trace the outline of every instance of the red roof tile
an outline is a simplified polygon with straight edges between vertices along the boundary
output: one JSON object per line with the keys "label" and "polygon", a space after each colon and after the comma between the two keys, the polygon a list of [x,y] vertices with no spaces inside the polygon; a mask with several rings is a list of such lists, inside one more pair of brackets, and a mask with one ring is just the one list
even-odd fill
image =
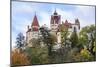
{"label": "red roof tile", "polygon": [[38,26],[39,28],[39,25],[38,20],[36,15],[35,15],[31,26]]}

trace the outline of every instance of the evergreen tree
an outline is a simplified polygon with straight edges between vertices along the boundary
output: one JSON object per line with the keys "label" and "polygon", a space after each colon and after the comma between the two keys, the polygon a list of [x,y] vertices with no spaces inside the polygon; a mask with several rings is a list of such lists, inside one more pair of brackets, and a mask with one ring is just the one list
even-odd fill
{"label": "evergreen tree", "polygon": [[23,34],[21,33],[19,33],[16,39],[16,47],[20,49],[22,49],[22,47],[24,47],[25,42],[24,38],[25,38]]}
{"label": "evergreen tree", "polygon": [[70,39],[72,48],[77,46],[78,42],[78,37],[77,32],[75,26],[74,29],[71,35]]}
{"label": "evergreen tree", "polygon": [[40,30],[40,31],[42,35],[43,39],[42,39],[45,44],[46,42],[46,44],[48,48],[48,55],[50,56],[52,53],[52,47],[53,41],[49,32],[45,27],[41,27]]}

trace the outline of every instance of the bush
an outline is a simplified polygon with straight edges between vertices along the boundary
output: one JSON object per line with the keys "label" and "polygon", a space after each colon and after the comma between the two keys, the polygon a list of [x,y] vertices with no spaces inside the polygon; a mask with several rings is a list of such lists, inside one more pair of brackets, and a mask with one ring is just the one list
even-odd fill
{"label": "bush", "polygon": [[17,49],[13,51],[11,55],[12,63],[11,61],[12,66],[21,65],[29,65],[30,63],[30,62],[26,54],[24,53],[18,52]]}

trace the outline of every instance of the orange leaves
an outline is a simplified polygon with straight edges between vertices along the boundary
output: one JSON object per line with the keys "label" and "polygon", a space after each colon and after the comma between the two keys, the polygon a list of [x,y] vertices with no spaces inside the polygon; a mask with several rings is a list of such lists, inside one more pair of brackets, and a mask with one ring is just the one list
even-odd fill
{"label": "orange leaves", "polygon": [[12,65],[29,65],[30,63],[26,54],[24,53],[19,52],[16,50],[15,49],[12,53],[11,57],[12,55],[11,60],[12,58]]}

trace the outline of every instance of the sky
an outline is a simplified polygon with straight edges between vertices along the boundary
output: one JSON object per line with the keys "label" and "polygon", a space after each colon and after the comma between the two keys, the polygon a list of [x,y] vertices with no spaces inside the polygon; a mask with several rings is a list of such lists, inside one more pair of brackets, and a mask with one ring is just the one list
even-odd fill
{"label": "sky", "polygon": [[11,17],[12,29],[12,47],[16,46],[15,45],[16,38],[18,34],[18,33],[22,32],[24,35],[25,37],[26,35],[27,27],[29,24],[30,26],[32,22],[35,14],[37,15],[37,18],[39,22],[40,27],[41,26],[45,24],[49,27],[50,27],[50,18],[53,13],[54,13],[55,9],[56,9],[57,12],[60,16],[61,14],[61,21],[69,20],[68,21],[68,22],[73,23],[74,23],[76,18],[78,18],[80,22],[80,26],[83,27],[91,24],[95,24],[95,8],[94,6],[78,5],[64,4],[60,4],[48,3],[44,3],[28,2],[24,2],[12,1],[11,10],[11,15],[12,19]]}

